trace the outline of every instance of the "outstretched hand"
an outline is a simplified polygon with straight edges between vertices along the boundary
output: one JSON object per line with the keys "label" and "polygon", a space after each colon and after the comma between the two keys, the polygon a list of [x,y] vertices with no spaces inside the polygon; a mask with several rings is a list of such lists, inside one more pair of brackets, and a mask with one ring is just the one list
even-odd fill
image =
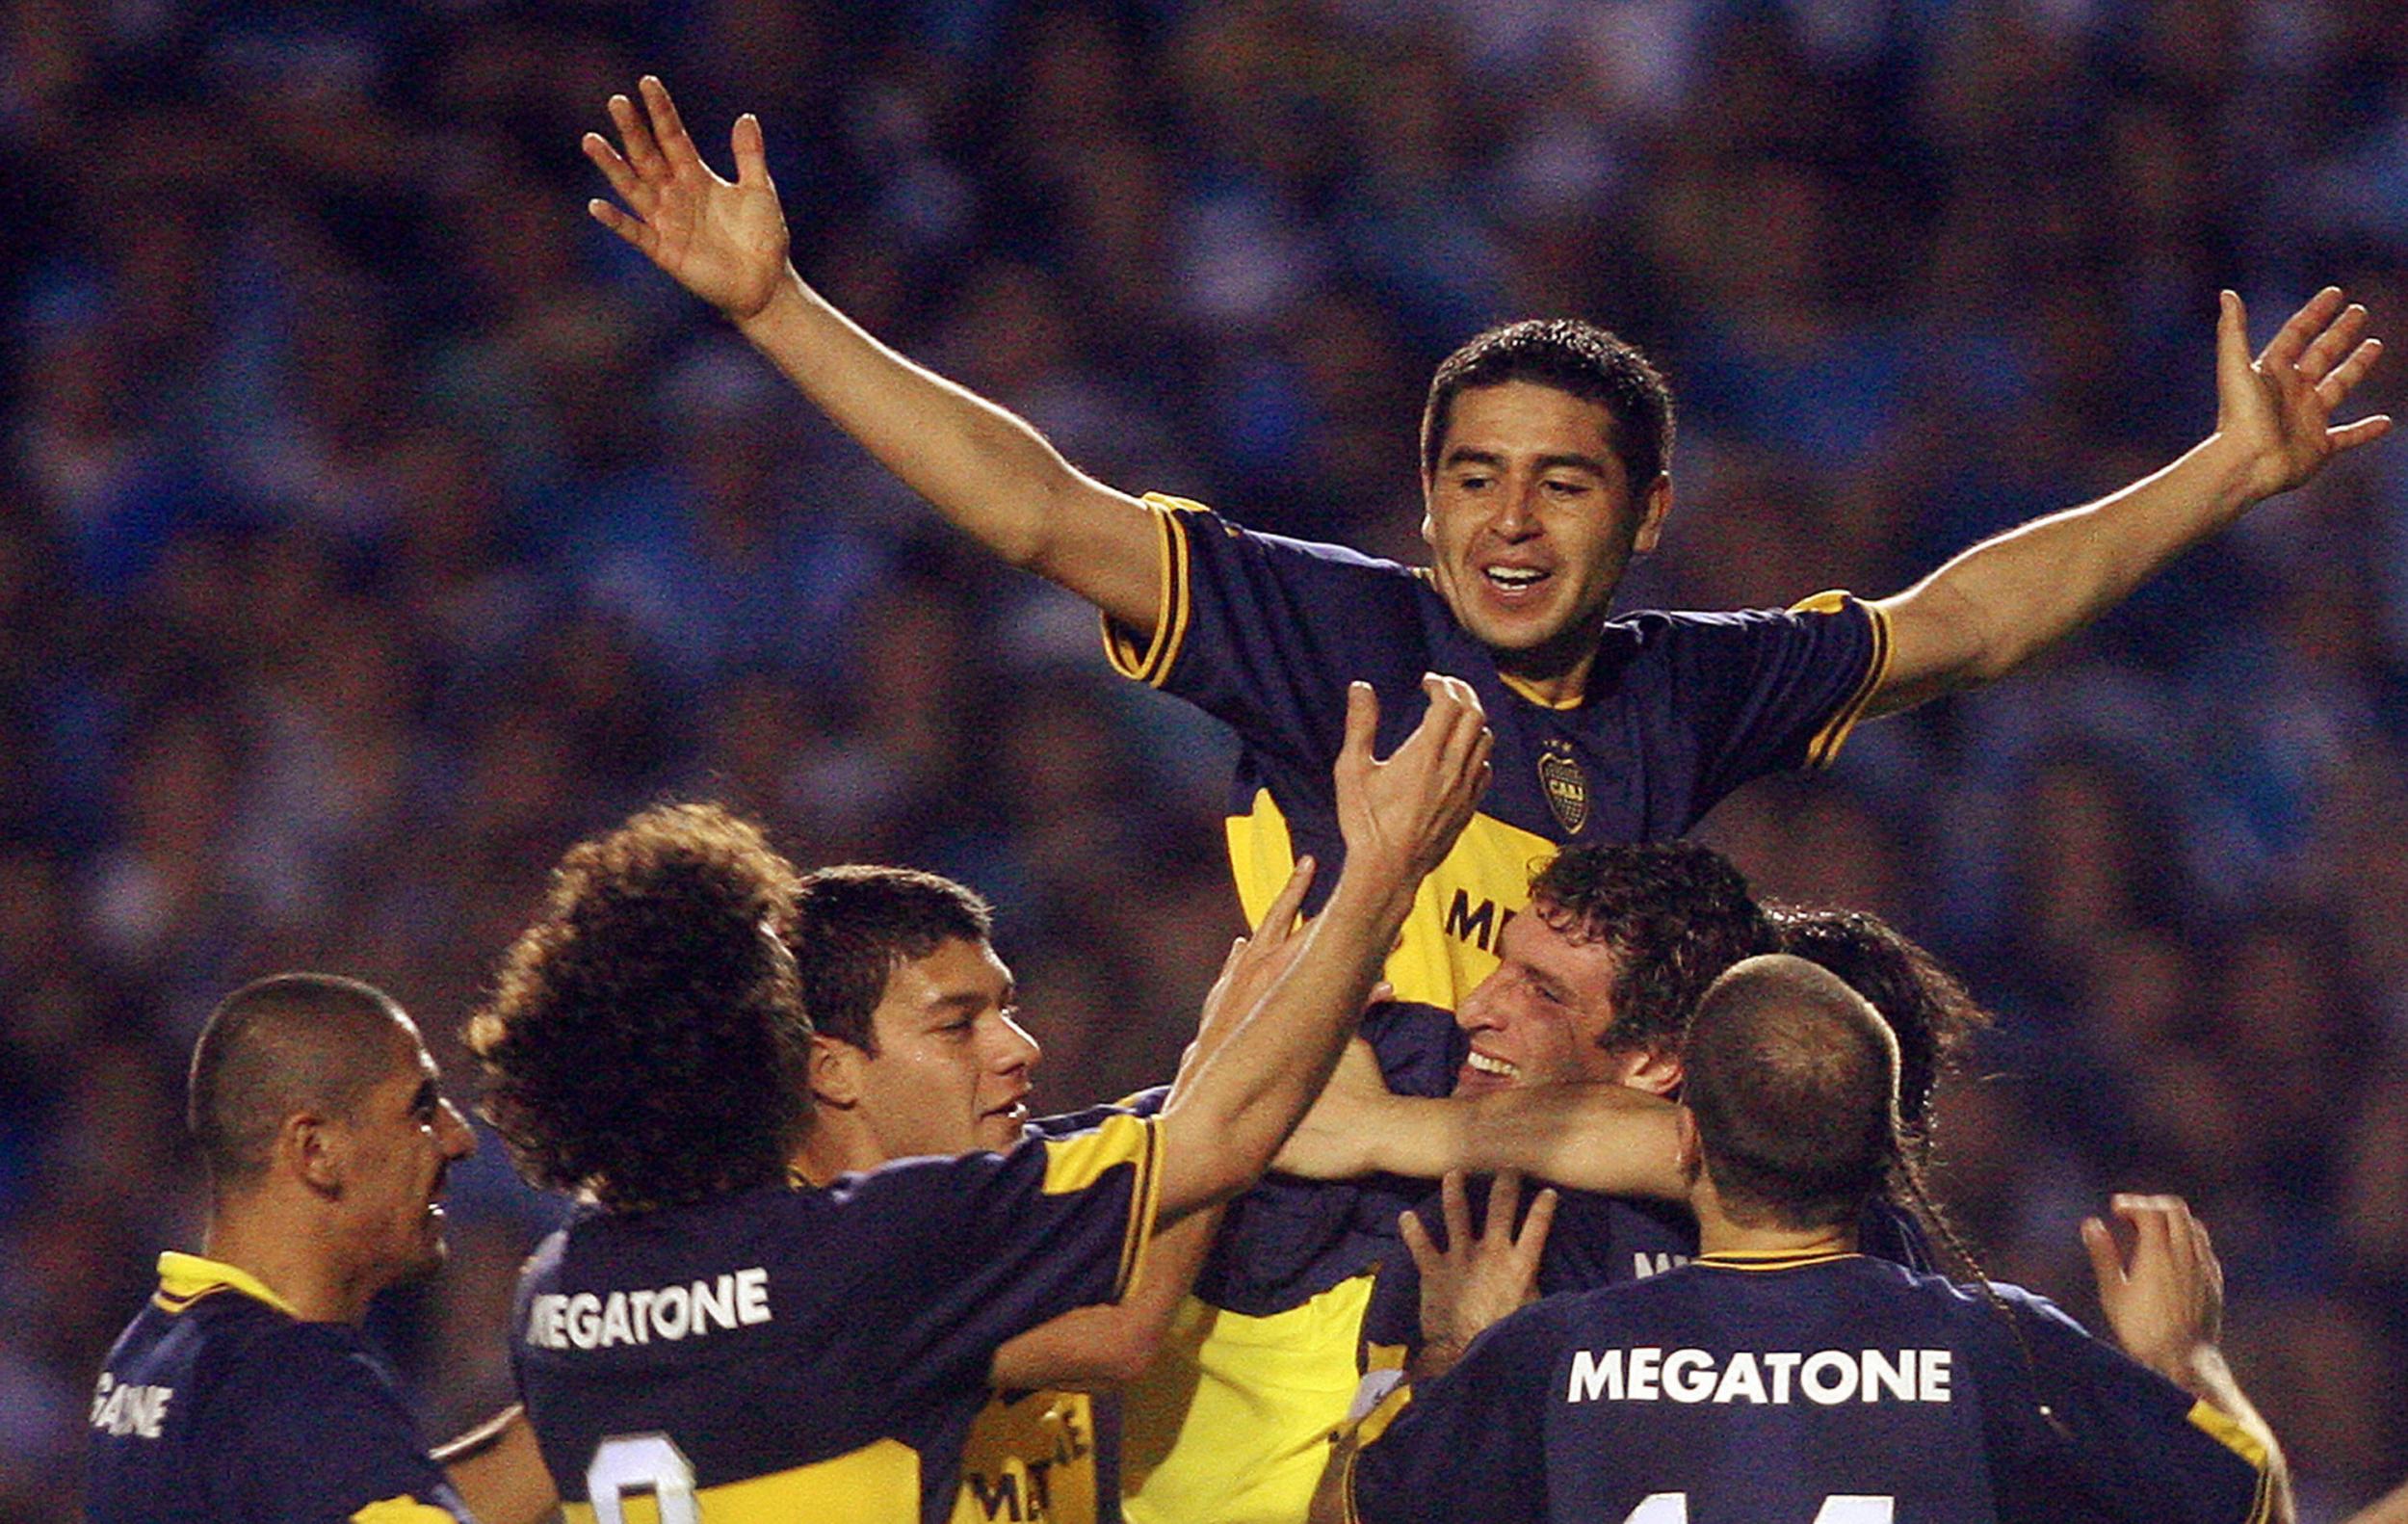
{"label": "outstretched hand", "polygon": [[2112,1212],[2132,1226],[2134,1240],[2128,1259],[2108,1222],[2100,1218],[2085,1219],[2081,1228],[2098,1284],[2103,1311],[2119,1343],[2135,1360],[2187,1387],[2194,1353],[2219,1340],[2223,1303],[2221,1267],[2212,1248],[2206,1227],[2179,1196],[2118,1195],[2110,1202]]}
{"label": "outstretched hand", "polygon": [[2383,353],[2381,340],[2362,337],[2369,317],[2365,306],[2347,302],[2339,287],[2327,287],[2292,315],[2253,361],[2247,352],[2246,311],[2238,293],[2223,291],[2217,331],[2217,434],[2247,453],[2251,501],[2296,487],[2312,478],[2332,456],[2380,438],[2392,427],[2389,416],[2377,414],[2338,427],[2330,422],[2335,411]]}
{"label": "outstretched hand", "polygon": [[1412,734],[1383,762],[1372,754],[1378,715],[1377,699],[1369,684],[1357,681],[1349,686],[1343,745],[1334,771],[1337,819],[1348,850],[1349,870],[1359,861],[1380,873],[1395,873],[1408,892],[1444,858],[1465,827],[1489,779],[1492,740],[1478,695],[1461,679],[1428,672],[1421,682],[1429,706]]}
{"label": "outstretched hand", "polygon": [[1401,1214],[1399,1229],[1421,1275],[1422,1352],[1413,1374],[1417,1379],[1434,1377],[1456,1363],[1474,1337],[1535,1299],[1541,1256],[1558,1196],[1553,1189],[1541,1190],[1517,1226],[1521,1177],[1508,1170],[1494,1177],[1479,1233],[1473,1231],[1463,1174],[1450,1171],[1442,1180],[1441,1201],[1448,1245],[1439,1249],[1415,1212]]}
{"label": "outstretched hand", "polygon": [[770,303],[787,268],[788,230],[767,165],[761,124],[750,113],[737,118],[730,136],[738,178],[723,180],[702,161],[661,80],[648,74],[640,81],[642,110],[623,94],[612,96],[607,106],[621,141],[616,148],[600,133],[588,133],[581,142],[586,155],[602,171],[625,208],[599,197],[589,202],[589,213],[695,295],[714,304],[737,323],[755,316]]}

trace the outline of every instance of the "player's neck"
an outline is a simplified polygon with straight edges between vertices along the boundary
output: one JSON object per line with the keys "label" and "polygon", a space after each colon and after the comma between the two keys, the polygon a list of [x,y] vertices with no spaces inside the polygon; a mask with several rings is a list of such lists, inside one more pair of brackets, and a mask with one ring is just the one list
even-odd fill
{"label": "player's neck", "polygon": [[1852,1219],[1838,1224],[1810,1227],[1789,1226],[1757,1212],[1736,1214],[1726,1209],[1709,1177],[1701,1175],[1692,1187],[1690,1204],[1698,1222],[1700,1254],[1804,1254],[1855,1252],[1858,1235]]}
{"label": "player's neck", "polygon": [[1524,651],[1495,650],[1498,672],[1509,688],[1531,701],[1553,709],[1574,707],[1585,696],[1599,644],[1595,631],[1589,631],[1584,639],[1566,638],[1542,648]]}
{"label": "player's neck", "polygon": [[809,1127],[789,1160],[790,1173],[812,1186],[824,1186],[843,1174],[873,1169],[888,1162],[887,1156],[866,1130],[853,1124],[853,1118],[845,1112],[823,1105],[816,1108]]}
{"label": "player's neck", "polygon": [[282,1301],[303,1322],[358,1324],[381,1284],[367,1284],[327,1259],[322,1248],[326,1237],[306,1224],[289,1222],[264,1211],[221,1208],[212,1218],[204,1239],[202,1257],[244,1271]]}

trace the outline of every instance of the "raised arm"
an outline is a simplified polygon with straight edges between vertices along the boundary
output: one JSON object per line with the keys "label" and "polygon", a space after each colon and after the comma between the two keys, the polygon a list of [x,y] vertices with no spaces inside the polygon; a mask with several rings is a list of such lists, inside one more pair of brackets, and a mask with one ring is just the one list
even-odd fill
{"label": "raised arm", "polygon": [[1165,1134],[1159,1214],[1165,1223],[1235,1195],[1258,1177],[1325,1082],[1390,950],[1421,880],[1454,843],[1487,781],[1490,740],[1478,698],[1461,680],[1432,675],[1423,681],[1429,707],[1419,726],[1385,763],[1371,755],[1377,705],[1367,684],[1349,690],[1345,739],[1335,769],[1337,813],[1348,854],[1343,872],[1318,918],[1300,930],[1282,925],[1277,906],[1254,934],[1257,945],[1298,938],[1290,961],[1263,995],[1208,1052],[1202,1039],[1161,1114]]}
{"label": "raised arm", "polygon": [[2239,1387],[2221,1353],[2222,1274],[2206,1227],[2178,1196],[2119,1195],[2111,1199],[2112,1211],[2133,1227],[2134,1243],[2128,1258],[2103,1219],[2085,1219],[2081,1231],[2098,1284],[2103,1311],[2120,1346],[2133,1358],[2221,1413],[2264,1450],[2263,1468],[2271,1480],[2274,1524],[2290,1524],[2295,1511],[2287,1464],[2274,1433]]}
{"label": "raised arm", "polygon": [[701,159],[662,82],[646,75],[638,86],[641,104],[617,94],[608,104],[620,145],[589,132],[582,145],[623,204],[592,199],[589,212],[696,296],[716,306],[827,416],[954,524],[1008,562],[1053,580],[1134,629],[1153,629],[1160,607],[1160,539],[1143,504],[1077,471],[1025,421],[901,356],[852,323],[803,282],[789,259],[788,227],[768,170],[761,123],[749,113],[737,118],[730,137],[737,179],[722,179]]}
{"label": "raised arm", "polygon": [[1898,710],[1950,691],[1978,686],[2010,671],[2115,605],[2181,552],[2230,525],[2255,503],[2306,483],[2335,455],[2382,437],[2392,421],[2381,414],[2336,427],[2331,416],[2382,352],[2379,339],[2362,338],[2369,314],[2328,287],[2293,315],[2253,362],[2246,349],[2246,314],[2237,294],[2223,292],[2216,337],[2217,419],[2215,432],[2170,465],[2103,499],[2026,524],[1959,554],[1922,582],[1877,605],[1890,616],[1892,651],[1888,671],[1870,707],[1872,714]]}

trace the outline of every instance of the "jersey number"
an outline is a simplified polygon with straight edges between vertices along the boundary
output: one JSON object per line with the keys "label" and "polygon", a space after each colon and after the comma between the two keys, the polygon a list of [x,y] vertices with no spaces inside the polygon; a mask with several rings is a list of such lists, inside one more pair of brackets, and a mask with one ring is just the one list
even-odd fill
{"label": "jersey number", "polygon": [[[1888,1496],[1835,1494],[1826,1496],[1814,1519],[1814,1524],[1893,1524],[1894,1499]],[[1688,1524],[1688,1494],[1681,1492],[1660,1492],[1647,1496],[1626,1517],[1622,1524]]]}
{"label": "jersey number", "polygon": [[624,1497],[650,1494],[655,1500],[660,1524],[700,1524],[693,1465],[665,1432],[607,1436],[597,1447],[587,1474],[588,1495],[598,1524],[625,1524]]}

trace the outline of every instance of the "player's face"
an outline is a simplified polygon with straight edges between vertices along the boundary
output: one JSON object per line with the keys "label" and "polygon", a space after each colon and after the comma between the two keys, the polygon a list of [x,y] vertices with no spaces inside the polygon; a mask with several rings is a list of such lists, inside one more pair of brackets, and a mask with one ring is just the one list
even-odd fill
{"label": "player's face", "polygon": [[1519,381],[1464,389],[1455,396],[1433,476],[1426,483],[1425,539],[1431,552],[1434,583],[1463,627],[1501,656],[1507,670],[1559,667],[1592,650],[1597,629],[1633,553],[1653,549],[1669,498],[1669,479],[1661,477],[1641,494],[1634,494],[1613,443],[1613,419],[1608,407],[1550,386]]}
{"label": "player's face", "polygon": [[886,1159],[1008,1148],[1019,1141],[1038,1045],[1015,1020],[1014,986],[1008,969],[986,944],[955,938],[945,941],[927,957],[901,963],[890,976],[872,1021],[878,1052],[863,1061],[860,1114]]}
{"label": "player's face", "polygon": [[1616,956],[1606,941],[1576,941],[1533,909],[1513,916],[1499,936],[1500,965],[1464,999],[1455,1019],[1470,1037],[1472,1050],[1457,1074],[1456,1093],[1467,1094],[1506,1088],[1558,1083],[1617,1081],[1621,1076],[1618,1055],[1598,1045],[1614,1019],[1613,984],[1619,971]]}
{"label": "player's face", "polygon": [[441,1094],[436,1067],[413,1028],[398,1045],[394,1070],[370,1090],[345,1124],[352,1136],[351,1168],[344,1185],[349,1229],[358,1234],[357,1249],[363,1269],[383,1285],[430,1274],[445,1258],[442,1201],[449,1167],[475,1151],[475,1137],[458,1110]]}

